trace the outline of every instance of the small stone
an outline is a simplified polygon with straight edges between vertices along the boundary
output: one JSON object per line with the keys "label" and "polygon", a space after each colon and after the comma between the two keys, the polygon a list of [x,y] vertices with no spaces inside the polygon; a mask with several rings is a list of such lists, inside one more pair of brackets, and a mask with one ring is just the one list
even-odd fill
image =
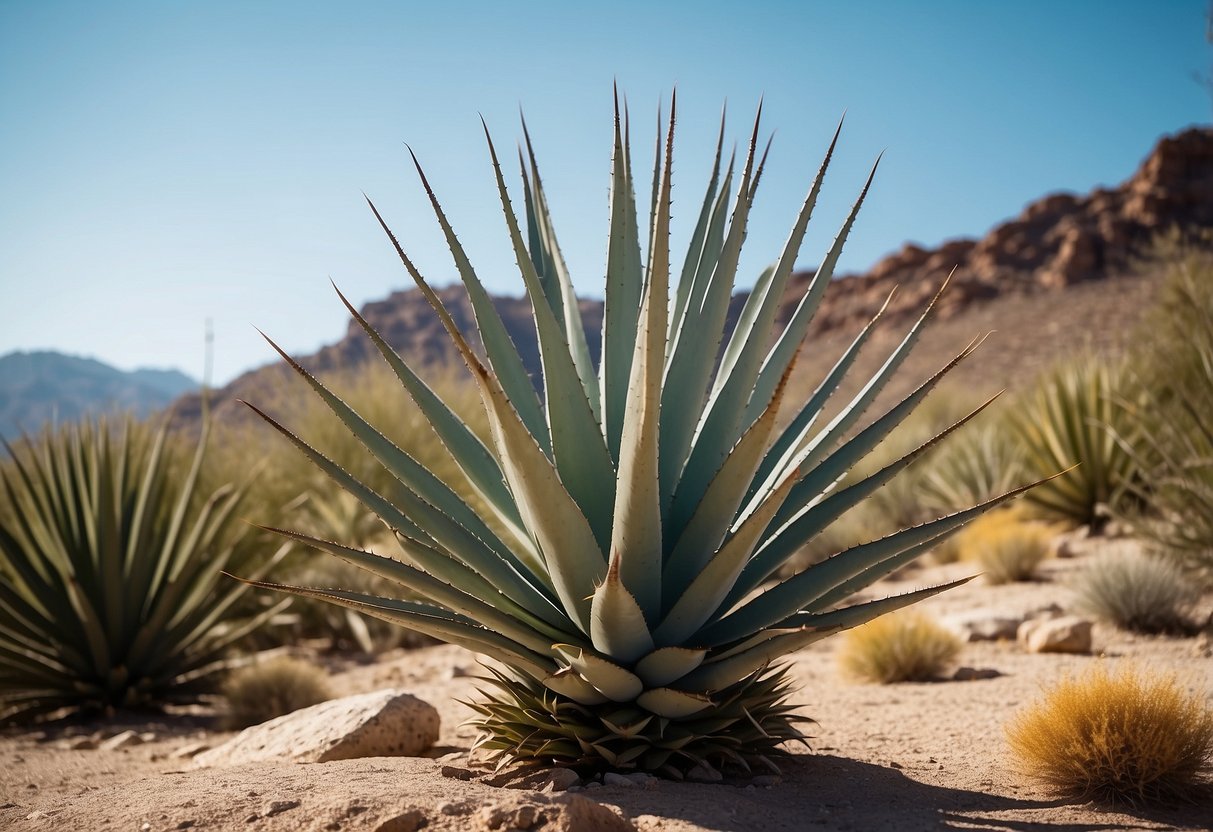
{"label": "small stone", "polygon": [[751,780],[752,784],[759,787],[771,787],[779,784],[783,781],[781,776],[772,774],[757,775]]}
{"label": "small stone", "polygon": [[953,673],[952,678],[955,681],[970,681],[996,678],[1002,675],[997,669],[991,668],[976,668],[965,666],[961,666]]}
{"label": "small stone", "polygon": [[693,782],[714,783],[723,781],[723,775],[716,769],[703,764],[699,764],[686,773],[686,779]]}
{"label": "small stone", "polygon": [[468,769],[449,765],[443,765],[440,769],[440,774],[444,777],[465,781],[473,780],[474,773]]}
{"label": "small stone", "polygon": [[156,742],[157,736],[155,732],[148,731],[137,734],[142,743],[147,743]]}
{"label": "small stone", "polygon": [[1085,654],[1090,652],[1092,644],[1092,631],[1093,623],[1089,620],[1071,616],[1063,616],[1058,618],[1044,619],[1028,619],[1019,629],[1018,638],[1028,651],[1034,653],[1066,653]]}
{"label": "small stone", "polygon": [[565,791],[578,787],[580,783],[580,778],[575,771],[567,768],[554,768],[548,772],[545,782],[545,786],[550,785],[553,791]]}
{"label": "small stone", "polygon": [[607,786],[619,786],[629,788],[634,788],[637,784],[624,775],[611,772],[603,774],[603,783]]}
{"label": "small stone", "polygon": [[467,801],[449,801],[441,804],[437,807],[438,813],[448,816],[463,816],[471,813],[474,808],[472,804]]}
{"label": "small stone", "polygon": [[151,824],[148,822],[144,822],[140,828],[141,832],[148,832],[151,828]]}
{"label": "small stone", "polygon": [[478,826],[492,830],[500,829],[508,824],[510,814],[506,808],[498,806],[489,806],[480,811],[478,821]]}
{"label": "small stone", "polygon": [[547,832],[551,828],[553,832],[636,832],[636,827],[610,807],[579,796],[562,799],[563,805],[559,815],[551,826],[545,823],[543,829]]}
{"label": "small stone", "polygon": [[643,772],[636,772],[625,775],[627,779],[636,785],[649,790],[656,789],[660,782],[658,778],[650,774]]}
{"label": "small stone", "polygon": [[963,639],[970,642],[987,641],[1014,640],[1024,617],[995,616],[979,611],[974,613],[952,615],[943,622]]}
{"label": "small stone", "polygon": [[201,741],[197,741],[185,745],[175,750],[168,755],[173,759],[184,759],[191,758],[200,753],[209,750],[212,746],[207,742]]}
{"label": "small stone", "polygon": [[513,820],[513,824],[515,828],[523,830],[528,830],[535,826],[537,822],[542,819],[542,814],[538,806],[531,804],[524,804],[516,810]]}
{"label": "small stone", "polygon": [[89,737],[81,737],[70,741],[67,747],[71,750],[96,750],[98,747],[98,743]]}
{"label": "small stone", "polygon": [[602,788],[602,784],[596,781],[591,781],[585,784],[584,788],[588,790],[598,789]]}
{"label": "small stone", "polygon": [[300,806],[300,800],[275,800],[266,805],[262,810],[262,815],[266,817],[272,817]]}
{"label": "small stone", "polygon": [[899,770],[905,768],[901,764],[895,761],[891,761],[889,764],[889,768],[897,769]]}
{"label": "small stone", "polygon": [[99,746],[100,750],[108,751],[117,750],[142,744],[143,742],[139,734],[132,730],[127,730],[113,736],[103,742]]}
{"label": "small stone", "polygon": [[189,829],[195,826],[196,822],[191,819],[180,821],[175,828],[181,830]]}
{"label": "small stone", "polygon": [[415,832],[427,825],[427,818],[424,811],[416,807],[410,807],[404,811],[386,820],[374,828],[374,832]]}

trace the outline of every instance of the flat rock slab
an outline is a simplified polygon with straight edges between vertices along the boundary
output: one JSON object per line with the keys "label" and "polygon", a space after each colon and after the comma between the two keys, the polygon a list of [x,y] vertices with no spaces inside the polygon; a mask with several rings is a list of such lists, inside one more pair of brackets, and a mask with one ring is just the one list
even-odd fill
{"label": "flat rock slab", "polygon": [[317,763],[366,757],[417,756],[431,747],[439,738],[440,722],[438,713],[432,705],[400,690],[387,689],[324,702],[246,729],[226,743],[197,755],[193,760],[197,767],[229,766],[274,759]]}

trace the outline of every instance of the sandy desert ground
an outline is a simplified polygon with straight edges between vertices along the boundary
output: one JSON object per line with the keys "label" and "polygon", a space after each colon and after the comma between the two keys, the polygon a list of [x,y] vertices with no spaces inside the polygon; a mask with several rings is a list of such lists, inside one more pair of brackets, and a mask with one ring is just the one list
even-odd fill
{"label": "sandy desert ground", "polygon": [[[656,782],[633,786],[589,784],[572,794],[544,794],[492,786],[485,778],[455,779],[473,737],[460,725],[469,713],[459,700],[473,695],[477,657],[458,648],[444,646],[388,654],[374,664],[337,666],[332,681],[341,695],[398,686],[432,703],[442,714],[441,738],[428,757],[367,759],[319,764],[263,763],[200,770],[175,752],[201,741],[213,746],[227,738],[206,712],[11,729],[0,736],[0,828],[19,830],[336,830],[576,829],[703,830],[893,830],[972,829],[999,830],[1208,829],[1213,827],[1213,790],[1198,793],[1193,804],[1128,812],[1058,801],[1015,770],[1002,733],[1007,718],[1057,678],[1098,661],[1128,662],[1179,673],[1185,684],[1213,698],[1213,661],[1208,633],[1191,638],[1135,636],[1097,623],[1092,655],[1030,654],[1011,641],[967,643],[959,664],[999,671],[997,678],[883,686],[855,684],[842,679],[835,665],[839,639],[829,639],[792,657],[798,700],[817,723],[811,750],[799,748],[779,779],[729,779],[719,784]],[[1131,543],[1095,539],[1082,543],[1077,557],[1047,561],[1037,582],[996,587],[975,581],[927,602],[923,608],[939,617],[975,612],[1014,616],[1049,606],[1073,606],[1066,579],[1100,548]],[[970,572],[967,564],[925,566],[875,588],[894,593]],[[154,734],[147,743],[115,751],[72,749],[85,738],[104,738],[128,729]],[[615,816],[595,819],[583,798],[614,808]],[[1213,597],[1206,597],[1198,612],[1204,621],[1213,609]]]}

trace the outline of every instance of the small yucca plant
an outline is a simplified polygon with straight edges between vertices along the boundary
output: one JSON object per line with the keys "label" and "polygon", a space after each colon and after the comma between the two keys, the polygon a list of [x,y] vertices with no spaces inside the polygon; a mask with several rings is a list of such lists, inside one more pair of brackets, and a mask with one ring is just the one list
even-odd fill
{"label": "small yucca plant", "polygon": [[227,620],[248,587],[218,582],[243,530],[232,521],[246,488],[226,485],[208,495],[196,489],[207,441],[204,435],[182,471],[166,428],[128,421],[117,427],[103,420],[44,432],[7,448],[11,459],[0,466],[0,720],[26,718],[63,708],[104,709],[188,701],[214,686],[228,648],[286,605],[280,604],[246,620]]}
{"label": "small yucca plant", "polygon": [[577,766],[678,772],[695,764],[768,762],[785,741],[802,738],[779,657],[961,582],[843,607],[848,596],[908,562],[1008,496],[850,549],[770,585],[763,586],[801,547],[977,412],[855,484],[835,489],[843,475],[881,441],[977,343],[972,344],[894,408],[857,432],[858,421],[901,363],[921,331],[930,307],[859,393],[825,425],[818,419],[872,330],[865,327],[808,399],[795,401],[786,383],[809,323],[825,291],[867,184],[788,322],[769,348],[771,332],[833,148],[832,143],[777,262],[761,274],[726,344],[725,318],[752,201],[759,183],[758,124],[738,177],[731,161],[723,177],[719,151],[673,297],[669,242],[673,123],[657,149],[646,254],[643,260],[625,125],[616,111],[601,362],[594,368],[528,137],[522,156],[527,225],[519,227],[490,139],[489,148],[507,228],[534,313],[543,368],[541,398],[418,164],[417,167],[474,310],[487,362],[473,348],[372,205],[375,215],[470,369],[489,420],[491,441],[485,445],[347,303],[482,498],[479,510],[396,446],[296,364],[292,364],[403,486],[398,501],[387,500],[266,416],[311,459],[378,514],[394,532],[403,561],[291,532],[284,533],[398,582],[427,602],[401,601],[348,592],[283,587],[397,622],[490,656],[504,664],[475,708],[482,747],[497,755]]}
{"label": "small yucca plant", "polygon": [[1137,469],[1126,446],[1136,441],[1133,427],[1119,404],[1126,388],[1124,366],[1087,357],[1073,363],[1060,366],[1045,374],[1014,413],[1013,420],[1021,438],[1027,472],[1041,477],[1069,467],[1073,469],[1032,491],[1027,500],[1045,516],[1078,525],[1101,526],[1109,517],[1108,511],[1121,507]]}
{"label": "small yucca plant", "polygon": [[1066,678],[1048,691],[1043,699],[1020,712],[1007,726],[1008,740],[1022,771],[1058,794],[1077,801],[1096,800],[1106,803],[1144,804],[1188,795],[1213,763],[1213,713],[1203,692],[1186,692],[1174,677],[1156,675],[1126,667],[1113,674],[1102,662],[1077,678]]}
{"label": "small yucca plant", "polygon": [[886,684],[907,681],[930,681],[938,678],[960,652],[962,643],[956,635],[921,613],[906,611],[879,618],[849,632],[839,650],[840,667],[846,675],[859,681]]}

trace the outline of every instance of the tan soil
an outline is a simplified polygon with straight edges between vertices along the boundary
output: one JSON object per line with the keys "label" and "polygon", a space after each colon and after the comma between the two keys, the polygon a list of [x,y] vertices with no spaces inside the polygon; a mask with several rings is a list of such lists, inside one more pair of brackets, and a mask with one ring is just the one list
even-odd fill
{"label": "tan soil", "polygon": [[[1013,770],[1002,732],[1007,717],[1062,675],[1100,661],[1137,661],[1159,670],[1179,672],[1186,684],[1213,697],[1213,666],[1206,639],[1134,636],[1097,624],[1094,656],[1029,655],[1010,642],[966,644],[959,663],[1002,673],[989,680],[881,686],[847,683],[837,673],[834,653],[841,641],[832,638],[791,657],[804,711],[818,721],[811,751],[799,749],[776,786],[756,786],[743,778],[712,785],[660,781],[647,788],[611,786],[588,789],[579,794],[615,808],[642,830],[922,830],[939,828],[1017,830],[1076,829],[1209,829],[1213,807],[1207,790],[1194,805],[1128,813],[1059,802]],[[488,829],[519,804],[546,798],[442,776],[440,760],[423,758],[378,758],[320,764],[262,763],[222,769],[195,769],[171,752],[201,739],[215,745],[231,735],[211,730],[204,716],[125,717],[106,722],[7,732],[0,739],[0,828],[18,830],[168,830],[181,829],[342,830],[410,829],[423,817],[428,830]],[[340,670],[332,680],[341,694],[394,686],[406,688],[438,707],[444,724],[436,756],[467,748],[472,736],[459,726],[469,713],[458,700],[475,695],[474,681],[461,674],[476,670],[476,657],[456,647],[441,646],[386,655],[377,663]],[[922,608],[940,616],[980,609],[993,615],[1024,613],[1052,603],[1072,605],[1064,580],[1087,556],[1046,562],[1040,582],[995,587],[974,582],[926,602]],[[118,751],[70,750],[72,739],[97,733],[107,736],[127,728],[156,733],[155,741]],[[893,593],[958,576],[967,565],[927,566],[878,588]],[[547,808],[548,828],[600,828]],[[1209,616],[1213,598],[1206,598],[1199,614]],[[1111,545],[1096,539],[1087,549]]]}

